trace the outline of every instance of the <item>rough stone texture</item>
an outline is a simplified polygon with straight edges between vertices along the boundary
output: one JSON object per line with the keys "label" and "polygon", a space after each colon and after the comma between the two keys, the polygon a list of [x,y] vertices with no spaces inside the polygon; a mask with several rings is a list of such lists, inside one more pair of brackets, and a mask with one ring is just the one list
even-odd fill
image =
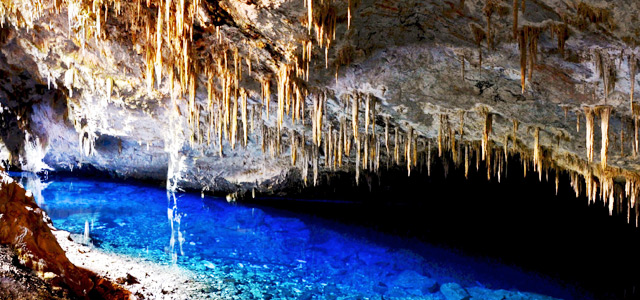
{"label": "rough stone texture", "polygon": [[0,229],[0,244],[8,245],[17,253],[20,264],[25,267],[34,270],[38,276],[47,279],[49,283],[55,286],[67,288],[75,295],[81,298],[95,298],[124,299],[128,298],[128,292],[108,281],[86,270],[77,267],[70,262],[51,231],[53,227],[51,221],[44,211],[38,207],[32,195],[0,168],[0,220],[2,225]]}
{"label": "rough stone texture", "polygon": [[456,283],[446,283],[441,286],[440,291],[445,297],[448,300],[469,300],[471,297],[467,291],[458,284]]}
{"label": "rough stone texture", "polygon": [[[0,98],[3,108],[3,127],[17,132],[3,138],[6,158],[26,169],[37,169],[40,157],[53,169],[66,170],[88,165],[118,176],[160,180],[175,179],[181,187],[229,192],[252,190],[271,192],[292,185],[299,185],[302,173],[313,166],[310,116],[315,95],[327,95],[323,132],[328,132],[328,123],[336,130],[342,117],[350,129],[351,105],[346,95],[360,94],[376,102],[377,141],[385,160],[384,121],[389,118],[392,137],[397,128],[405,138],[412,127],[421,153],[430,139],[433,152],[441,127],[446,151],[453,133],[458,142],[457,155],[464,154],[464,145],[470,145],[473,153],[478,153],[487,114],[492,116],[492,128],[487,137],[496,150],[491,164],[499,164],[505,137],[513,131],[513,120],[520,122],[515,137],[508,137],[509,154],[520,153],[527,162],[542,160],[540,171],[555,168],[575,172],[590,181],[635,182],[640,166],[632,151],[634,125],[629,101],[631,84],[630,64],[639,38],[638,2],[631,0],[599,1],[527,0],[524,12],[517,12],[519,28],[541,29],[532,79],[527,79],[525,91],[521,92],[518,42],[513,36],[513,1],[366,0],[326,2],[336,20],[336,35],[327,52],[318,46],[317,29],[307,30],[307,11],[302,0],[252,1],[200,1],[193,24],[194,32],[190,58],[196,74],[195,103],[207,108],[206,68],[226,53],[232,65],[233,49],[238,49],[239,57],[252,61],[252,74],[245,60],[239,85],[248,91],[250,108],[261,112],[260,81],[271,77],[271,119],[256,116],[256,126],[247,146],[231,150],[228,142],[224,142],[224,156],[219,158],[217,143],[190,144],[191,136],[207,137],[208,117],[198,116],[202,129],[193,131],[187,121],[190,110],[187,92],[173,104],[167,76],[170,62],[164,62],[163,83],[148,90],[145,51],[154,41],[145,37],[145,24],[131,19],[156,21],[157,1],[136,14],[135,3],[122,4],[122,14],[117,16],[113,1],[108,2],[109,16],[102,24],[101,38],[97,39],[92,28],[97,20],[90,1],[70,1],[81,4],[88,19],[84,39],[76,18],[69,19],[67,0],[56,13],[49,1],[42,1],[44,9],[35,15],[29,1],[2,1],[6,18],[0,45]],[[261,151],[262,123],[274,131],[278,67],[300,59],[303,39],[313,41],[309,80],[295,79],[311,95],[306,98],[307,117],[305,123],[292,125],[288,116],[284,121],[282,156],[273,157]],[[599,169],[600,125],[595,125],[595,162],[587,163],[584,108],[606,105],[614,109],[609,127],[608,167]],[[288,154],[292,128],[306,136],[307,156],[299,156],[296,166],[291,166]],[[472,26],[488,31],[486,12],[487,3],[497,3],[491,18],[492,47],[486,38],[475,41]],[[608,93],[595,61],[607,61],[612,70]],[[551,35],[551,28],[563,25],[566,19],[568,36],[561,54],[556,33]],[[356,154],[352,150],[341,170],[354,170]],[[327,169],[323,145],[318,152],[320,169]],[[360,105],[360,133],[364,132],[364,99]],[[163,60],[171,57],[167,37],[162,48]],[[316,2],[314,23],[325,10]],[[458,126],[460,112],[465,112],[463,134]],[[347,30],[347,2],[351,4],[350,26]],[[539,128],[539,150],[534,143],[535,128]],[[220,77],[215,78],[214,89],[221,91]],[[65,83],[67,73],[74,79]],[[107,96],[110,81],[114,88]],[[620,143],[621,130],[626,138]]]}
{"label": "rough stone texture", "polygon": [[18,260],[12,249],[0,244],[0,299],[22,299],[29,300],[44,299],[49,300],[70,299],[61,291],[55,291],[45,282],[34,274],[31,269],[22,268],[14,262]]}

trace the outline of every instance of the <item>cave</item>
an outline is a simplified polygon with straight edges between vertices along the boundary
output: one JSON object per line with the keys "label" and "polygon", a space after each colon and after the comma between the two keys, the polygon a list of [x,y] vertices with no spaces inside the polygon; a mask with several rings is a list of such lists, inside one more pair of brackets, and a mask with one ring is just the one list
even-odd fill
{"label": "cave", "polygon": [[0,0],[0,299],[436,299],[440,300],[517,299],[639,299],[640,239],[640,166],[638,132],[640,105],[634,98],[640,39],[640,1],[623,0]]}

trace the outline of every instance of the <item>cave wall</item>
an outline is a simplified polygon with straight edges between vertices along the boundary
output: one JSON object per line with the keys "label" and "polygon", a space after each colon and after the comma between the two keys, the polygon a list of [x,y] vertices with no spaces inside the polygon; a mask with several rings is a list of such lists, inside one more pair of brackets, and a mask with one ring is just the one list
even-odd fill
{"label": "cave wall", "polygon": [[[246,193],[254,188],[266,194],[296,186],[314,185],[318,173],[348,172],[358,184],[367,172],[382,172],[379,167],[390,162],[410,170],[434,161],[442,150],[452,152],[452,164],[459,168],[478,163],[464,158],[481,157],[490,179],[499,179],[507,156],[517,154],[541,177],[548,168],[574,172],[573,188],[611,202],[623,194],[634,204],[639,171],[634,124],[640,110],[631,95],[637,61],[638,3],[631,1],[492,0],[480,1],[301,1],[198,1],[180,4],[163,1],[1,1],[0,18],[4,24],[0,36],[0,98],[3,108],[3,154],[14,166],[34,170],[45,166],[54,170],[70,170],[88,166],[121,177],[167,181],[170,187]],[[601,111],[610,111],[607,136],[609,150],[601,153]],[[357,140],[352,129],[354,102],[358,102]],[[224,132],[219,144],[217,126],[224,118]],[[594,136],[593,157],[589,158],[589,136]],[[243,119],[243,94],[247,96],[246,123]],[[595,123],[591,133],[586,129],[591,114]],[[246,146],[242,134],[245,122],[248,131]],[[314,131],[322,135],[318,144]],[[264,102],[266,88],[271,96]]]}

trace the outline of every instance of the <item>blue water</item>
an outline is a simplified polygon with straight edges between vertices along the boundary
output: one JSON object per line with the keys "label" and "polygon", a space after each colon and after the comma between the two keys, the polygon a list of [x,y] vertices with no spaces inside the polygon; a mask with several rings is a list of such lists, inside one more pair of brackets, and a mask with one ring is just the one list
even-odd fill
{"label": "blue water", "polygon": [[435,280],[440,284],[455,282],[465,287],[481,287],[531,292],[566,299],[579,298],[573,289],[563,286],[548,278],[491,261],[468,257],[453,251],[428,245],[419,241],[383,234],[369,229],[275,209],[228,203],[223,199],[190,194],[171,195],[159,188],[119,183],[68,178],[41,184],[25,182],[26,186],[42,196],[40,203],[52,219],[55,227],[74,233],[83,234],[88,223],[92,243],[104,251],[139,257],[162,264],[175,264],[200,274],[202,279],[224,278],[224,285],[209,291],[221,295],[236,294],[242,299],[289,298],[322,299],[349,296],[377,299],[392,297],[445,299],[441,292],[424,288]]}

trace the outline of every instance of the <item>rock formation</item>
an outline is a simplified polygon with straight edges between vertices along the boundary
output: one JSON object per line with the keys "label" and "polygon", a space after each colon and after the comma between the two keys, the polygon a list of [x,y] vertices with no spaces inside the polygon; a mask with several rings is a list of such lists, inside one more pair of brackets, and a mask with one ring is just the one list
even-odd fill
{"label": "rock formation", "polygon": [[[352,172],[356,184],[364,173],[385,172],[378,167],[388,162],[410,170],[426,163],[429,173],[431,158],[446,159],[467,172],[472,158],[491,180],[500,180],[507,159],[518,156],[526,170],[536,171],[541,181],[550,170],[569,173],[577,195],[584,192],[593,201],[605,201],[614,212],[638,216],[635,200],[638,193],[637,121],[640,109],[633,96],[638,52],[640,3],[632,0],[535,0],[418,1],[208,0],[68,0],[4,1],[0,2],[0,98],[2,118],[2,152],[11,165],[25,169],[70,170],[88,166],[118,176],[167,181],[168,189],[185,188],[210,191],[275,193],[287,187],[322,183],[319,173]],[[602,130],[597,131],[596,117],[600,117]]]}

